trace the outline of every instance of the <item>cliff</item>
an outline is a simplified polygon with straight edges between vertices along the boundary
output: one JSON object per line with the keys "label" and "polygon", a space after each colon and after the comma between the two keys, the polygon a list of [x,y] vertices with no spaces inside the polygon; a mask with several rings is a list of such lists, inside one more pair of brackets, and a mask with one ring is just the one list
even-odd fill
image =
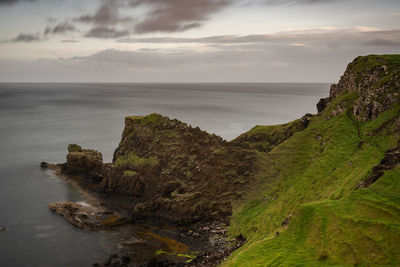
{"label": "cliff", "polygon": [[[400,61],[398,56],[388,55],[379,56],[375,55],[365,57],[359,57],[349,64],[344,74],[338,83],[331,86],[329,98],[321,99],[317,106],[319,112],[323,111],[333,100],[347,92],[353,92],[357,93],[358,98],[354,101],[352,110],[355,118],[359,120],[364,121],[377,118],[379,114],[389,109],[391,105],[400,99],[399,89],[400,85],[400,68],[399,70]],[[341,107],[338,107],[333,114],[342,112]]]}
{"label": "cliff", "polygon": [[[296,122],[274,126],[258,126],[237,139],[244,140],[251,147],[258,148],[260,143],[266,148],[272,143],[278,144],[258,154],[262,163],[254,175],[261,178],[259,190],[251,192],[253,199],[236,208],[231,220],[231,234],[244,236],[247,240],[246,244],[232,254],[222,266],[398,266],[400,262],[398,247],[400,243],[400,160],[399,156],[400,146],[400,55],[373,55],[357,58],[349,65],[338,83],[331,86],[330,95],[317,104],[319,114],[311,118],[306,129],[292,127]],[[289,135],[286,129],[291,129]]]}
{"label": "cliff", "polygon": [[76,145],[71,145],[63,171],[69,175],[77,175],[85,178],[80,180],[85,186],[95,191],[110,194],[126,194],[136,198],[138,203],[129,210],[135,218],[158,218],[177,223],[189,223],[204,220],[223,220],[233,212],[231,202],[240,198],[254,178],[250,171],[254,168],[255,153],[225,141],[219,137],[189,126],[177,120],[173,120],[158,114],[151,114],[146,116],[136,116],[126,117],[125,126],[120,144],[114,153],[114,158],[112,164],[103,164],[101,152],[83,149]]}

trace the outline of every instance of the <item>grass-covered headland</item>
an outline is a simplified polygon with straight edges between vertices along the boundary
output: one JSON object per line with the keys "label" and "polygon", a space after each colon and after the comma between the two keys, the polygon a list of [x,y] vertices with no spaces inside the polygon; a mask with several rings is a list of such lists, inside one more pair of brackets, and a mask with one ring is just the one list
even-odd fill
{"label": "grass-covered headland", "polygon": [[329,98],[325,99],[321,112],[310,119],[306,129],[297,128],[297,122],[275,126],[257,126],[233,141],[257,150],[256,182],[245,201],[236,204],[231,221],[230,233],[234,236],[241,235],[247,239],[247,243],[231,255],[221,266],[400,266],[400,151],[399,147],[400,127],[400,55],[390,55],[378,56],[358,57],[350,64],[338,84],[332,86]]}

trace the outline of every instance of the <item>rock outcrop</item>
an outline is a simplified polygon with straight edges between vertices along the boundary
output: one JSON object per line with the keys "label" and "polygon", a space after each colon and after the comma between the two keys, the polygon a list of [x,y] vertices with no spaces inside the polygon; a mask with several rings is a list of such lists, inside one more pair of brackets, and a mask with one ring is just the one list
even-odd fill
{"label": "rock outcrop", "polygon": [[220,137],[190,126],[177,120],[172,120],[156,113],[141,117],[127,117],[121,141],[115,152],[112,164],[103,164],[100,151],[84,149],[76,145],[70,145],[66,163],[62,167],[63,173],[73,177],[78,177],[81,183],[93,190],[109,194],[122,194],[129,195],[140,200],[139,204],[132,208],[131,212],[136,217],[157,217],[176,223],[187,223],[202,220],[223,219],[230,215],[232,211],[231,201],[240,198],[242,193],[253,179],[250,170],[254,167],[255,153],[225,141]]}
{"label": "rock outcrop", "polygon": [[[386,55],[380,56],[370,55],[372,56],[357,57],[353,62],[349,64],[345,72],[338,83],[331,86],[329,98],[321,99],[317,105],[318,113],[322,112],[329,104],[334,99],[346,92],[356,92],[358,96],[353,106],[354,117],[361,121],[365,121],[374,119],[381,113],[389,109],[392,104],[400,99],[400,57],[397,55]],[[340,114],[344,111],[342,107],[338,110],[333,110],[334,116]]]}
{"label": "rock outcrop", "polygon": [[309,114],[306,114],[301,118],[292,122],[281,125],[263,126],[258,125],[253,128],[249,131],[241,135],[232,141],[232,143],[244,148],[248,148],[255,149],[261,152],[269,152],[274,147],[282,143],[289,138],[294,134],[303,130],[307,128],[313,115]]}
{"label": "rock outcrop", "polygon": [[83,204],[68,201],[64,202],[60,202],[54,203],[49,205],[49,209],[53,211],[62,216],[74,225],[81,228],[92,231],[96,231],[105,229],[109,229],[111,227],[119,226],[124,224],[126,220],[118,215],[87,204]]}
{"label": "rock outcrop", "polygon": [[372,170],[372,173],[365,179],[361,181],[357,187],[358,188],[364,188],[369,186],[376,182],[376,181],[384,175],[384,171],[390,170],[400,165],[400,146],[396,147],[398,148],[391,149],[386,152],[385,156],[378,165],[374,166]]}

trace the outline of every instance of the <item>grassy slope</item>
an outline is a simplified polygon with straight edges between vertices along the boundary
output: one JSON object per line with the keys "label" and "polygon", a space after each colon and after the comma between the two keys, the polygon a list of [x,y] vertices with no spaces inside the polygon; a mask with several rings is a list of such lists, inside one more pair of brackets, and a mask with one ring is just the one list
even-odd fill
{"label": "grassy slope", "polygon": [[[370,173],[373,166],[378,164],[387,150],[397,145],[397,138],[392,130],[395,126],[394,119],[400,112],[400,103],[393,105],[392,109],[382,114],[374,121],[363,123],[354,121],[351,108],[353,101],[359,96],[354,92],[340,96],[328,109],[333,109],[337,103],[348,107],[348,112],[328,119],[325,115],[313,118],[308,128],[294,135],[268,153],[259,152],[258,190],[253,191],[253,199],[236,210],[232,218],[231,235],[241,234],[248,239],[247,244],[232,254],[222,266],[293,266],[297,265],[314,266],[335,265],[342,266],[387,264],[388,265],[400,265],[400,168],[385,172],[385,176],[368,188],[355,190],[358,183]],[[289,226],[281,226],[286,217],[291,217]],[[385,123],[385,127],[378,128]]]}

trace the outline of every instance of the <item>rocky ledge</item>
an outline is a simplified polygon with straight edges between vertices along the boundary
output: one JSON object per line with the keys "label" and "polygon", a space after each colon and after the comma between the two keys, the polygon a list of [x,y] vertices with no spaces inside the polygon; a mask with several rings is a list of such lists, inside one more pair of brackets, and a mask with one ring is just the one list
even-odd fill
{"label": "rocky ledge", "polygon": [[62,216],[74,225],[78,227],[82,228],[86,230],[95,231],[106,229],[110,229],[112,227],[120,226],[126,223],[126,219],[121,216],[105,210],[98,208],[86,203],[78,203],[67,201],[63,202],[59,202],[55,203],[49,205],[49,209],[53,211]]}

